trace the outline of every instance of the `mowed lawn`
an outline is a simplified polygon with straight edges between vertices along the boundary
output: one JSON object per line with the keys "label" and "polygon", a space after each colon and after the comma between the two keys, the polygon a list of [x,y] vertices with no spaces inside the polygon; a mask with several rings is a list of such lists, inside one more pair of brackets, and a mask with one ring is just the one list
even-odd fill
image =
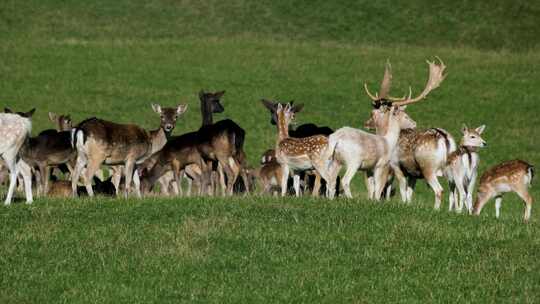
{"label": "mowed lawn", "polygon": [[[427,60],[439,55],[447,65],[448,77],[428,99],[406,110],[421,128],[443,127],[459,141],[462,122],[470,126],[487,125],[483,137],[489,145],[480,151],[480,172],[503,160],[520,158],[540,167],[539,52],[531,21],[535,11],[527,5],[489,12],[480,3],[474,9],[486,14],[476,19],[467,14],[460,25],[464,38],[454,26],[460,14],[446,6],[421,8],[423,1],[414,1],[415,9],[401,11],[407,16],[422,15],[418,22],[428,30],[430,11],[437,13],[434,31],[422,36],[412,22],[400,29],[401,17],[379,27],[360,27],[371,23],[347,13],[346,5],[325,7],[329,13],[339,8],[345,19],[327,19],[323,13],[298,0],[298,13],[283,4],[262,3],[251,8],[245,0],[222,5],[213,1],[192,2],[152,1],[143,8],[120,0],[114,5],[91,0],[86,6],[45,1],[20,6],[12,0],[0,6],[0,68],[0,103],[16,110],[38,109],[33,119],[33,134],[53,126],[47,119],[47,111],[72,115],[75,122],[92,116],[156,129],[160,117],[149,107],[152,102],[168,106],[186,102],[190,107],[174,129],[177,135],[199,128],[201,120],[197,95],[200,90],[226,90],[223,102],[226,111],[215,119],[231,118],[247,130],[245,149],[251,166],[257,166],[261,152],[275,145],[276,131],[259,100],[265,98],[306,104],[304,110],[297,115],[298,123],[312,122],[337,129],[343,126],[361,127],[369,115],[370,103],[361,86],[366,82],[376,91],[387,59],[392,62],[394,77],[392,95],[404,95],[410,85],[419,94],[427,78]],[[20,203],[0,208],[0,303],[204,302],[331,302],[540,302],[539,235],[540,209],[534,204],[530,224],[521,223],[523,205],[515,194],[504,197],[501,220],[494,219],[494,203],[487,204],[480,218],[448,213],[446,192],[442,211],[433,211],[433,193],[420,182],[412,205],[403,205],[397,197],[381,204],[367,201],[361,173],[355,179],[353,200],[259,197],[210,198],[54,200],[39,197],[31,207]],[[385,10],[397,16],[398,10],[388,9],[392,3],[381,2],[380,6],[366,8],[365,16]],[[535,178],[531,192],[536,201],[540,198],[539,181]],[[512,22],[502,18],[515,13],[523,17]],[[228,15],[241,7],[238,19]],[[500,41],[487,29],[499,30]],[[515,47],[521,38],[526,47]],[[257,12],[262,18],[253,17],[248,12]],[[502,17],[500,26],[492,20]]]}

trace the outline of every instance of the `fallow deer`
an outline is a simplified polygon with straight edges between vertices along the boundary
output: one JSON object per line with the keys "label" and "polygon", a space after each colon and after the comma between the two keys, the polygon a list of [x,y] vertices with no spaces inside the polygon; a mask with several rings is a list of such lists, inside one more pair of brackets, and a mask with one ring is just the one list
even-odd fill
{"label": "fallow deer", "polygon": [[289,137],[289,124],[295,119],[295,112],[292,106],[288,104],[284,107],[279,103],[276,111],[278,133],[276,147],[276,157],[278,162],[282,168],[281,191],[281,195],[285,196],[287,189],[287,183],[290,172],[293,172],[295,195],[300,196],[300,177],[297,173],[302,171],[311,170],[316,170],[324,180],[328,182],[327,163],[323,157],[324,153],[328,146],[328,137],[322,135],[318,135],[302,138],[297,138]]}
{"label": "fallow deer", "polygon": [[31,117],[36,109],[30,111],[25,113],[20,112],[16,113],[0,113],[0,138],[3,138],[0,142],[0,154],[6,165],[9,171],[10,181],[7,195],[4,204],[9,205],[11,201],[16,184],[19,171],[23,177],[26,199],[26,203],[32,203],[31,169],[24,161],[20,160],[19,152],[21,148],[27,140],[30,135],[32,126]]}
{"label": "fallow deer", "polygon": [[[289,136],[295,138],[303,138],[318,135],[323,135],[328,136],[334,132],[332,129],[326,126],[318,126],[312,123],[305,123],[293,129],[289,127]],[[313,196],[318,196],[321,188],[321,177],[315,172],[306,171],[300,173],[304,178],[304,184],[306,188],[309,183],[310,177],[314,175],[314,182],[311,188]],[[285,105],[285,103],[263,99],[260,101],[269,111],[271,116],[270,123],[275,126],[277,122],[277,108],[278,104]],[[293,113],[299,113],[305,105],[301,104],[294,105],[294,101],[290,101]]]}
{"label": "fallow deer", "polygon": [[331,167],[329,191],[328,195],[332,198],[334,194],[335,185],[334,185],[337,175],[344,163],[346,166],[346,171],[342,179],[342,184],[346,197],[352,198],[352,194],[350,188],[350,184],[352,179],[358,170],[362,170],[367,172],[371,176],[368,180],[368,195],[370,199],[380,200],[390,167],[394,168],[395,164],[392,162],[392,158],[395,153],[399,136],[400,130],[406,128],[412,128],[416,125],[401,108],[399,104],[389,106],[385,106],[380,112],[372,113],[372,119],[378,134],[372,134],[365,131],[349,127],[344,127],[338,130],[329,136],[329,143],[325,158],[333,158],[334,161]]}
{"label": "fallow deer", "polygon": [[[237,178],[241,173],[246,183],[249,183],[247,177],[243,174],[242,165],[240,161],[245,136],[245,132],[240,126],[230,119],[226,119],[213,123],[213,113],[222,113],[224,109],[220,102],[221,98],[226,91],[211,93],[200,91],[199,96],[201,103],[201,110],[203,122],[201,127],[197,132],[197,137],[198,141],[197,146],[200,153],[204,159],[218,163],[218,169],[224,170],[224,174],[220,173],[222,188],[223,190],[226,176],[227,182],[225,194],[231,195],[233,191],[233,187]],[[213,166],[205,165],[206,170],[212,170]],[[205,172],[206,177],[211,175]]]}
{"label": "fallow deer", "polygon": [[76,196],[77,184],[82,171],[86,166],[84,181],[89,197],[94,195],[91,182],[95,173],[103,163],[110,165],[123,165],[125,180],[125,197],[130,192],[132,179],[135,184],[136,195],[140,197],[140,183],[138,174],[133,174],[136,165],[142,163],[149,157],[163,148],[167,140],[166,133],[173,129],[178,116],[182,115],[187,109],[187,105],[178,105],[173,113],[166,112],[158,105],[152,105],[153,110],[161,116],[160,126],[157,130],[147,131],[134,124],[119,124],[96,118],[90,118],[80,123],[72,132],[72,141],[78,152],[76,165],[72,179],[72,187],[73,195]]}
{"label": "fallow deer", "polygon": [[[401,198],[405,202],[411,201],[417,179],[424,178],[435,193],[435,209],[440,209],[443,189],[436,177],[442,175],[449,154],[456,150],[456,145],[452,136],[445,130],[438,128],[434,128],[421,131],[414,128],[409,128],[401,130],[394,160],[399,166],[393,166],[393,172],[399,182]],[[444,72],[446,67],[438,56],[439,64],[427,61],[429,68],[429,77],[423,92],[415,98],[411,98],[412,93],[410,87],[408,97],[404,98],[392,97],[388,95],[392,77],[390,67],[388,63],[380,93],[373,96],[369,91],[365,83],[364,88],[372,100],[372,115],[382,111],[388,106],[399,104],[404,111],[406,105],[426,98],[430,92],[437,88],[445,77]],[[365,124],[366,129],[374,126],[371,117]]]}
{"label": "fallow deer", "polygon": [[485,129],[484,125],[474,129],[468,128],[464,125],[462,129],[463,136],[459,148],[448,156],[447,166],[443,172],[448,180],[450,189],[449,198],[449,212],[454,209],[458,212],[462,211],[463,205],[465,205],[469,213],[472,213],[472,199],[473,191],[476,179],[479,162],[478,148],[486,146],[486,142],[482,139],[481,135]]}
{"label": "fallow deer", "polygon": [[477,195],[473,211],[473,215],[479,215],[483,207],[491,198],[495,197],[495,205],[496,217],[499,219],[503,193],[514,192],[525,202],[524,214],[523,218],[526,223],[530,219],[533,200],[532,196],[529,194],[528,189],[531,185],[534,177],[534,167],[525,161],[519,160],[512,160],[504,162],[489,169],[484,172],[480,179]]}

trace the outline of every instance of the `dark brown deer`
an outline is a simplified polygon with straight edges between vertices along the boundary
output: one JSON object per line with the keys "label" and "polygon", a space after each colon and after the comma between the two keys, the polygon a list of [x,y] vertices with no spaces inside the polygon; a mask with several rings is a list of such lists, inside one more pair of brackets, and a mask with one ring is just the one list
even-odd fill
{"label": "dark brown deer", "polygon": [[[204,170],[209,171],[213,169],[212,162],[217,162],[217,167],[220,173],[222,189],[225,189],[225,177],[226,179],[226,189],[225,193],[229,195],[233,194],[233,187],[237,178],[241,172],[247,187],[245,188],[249,189],[249,182],[244,170],[242,170],[242,157],[245,132],[240,126],[230,119],[226,119],[213,123],[213,113],[222,113],[224,109],[220,102],[222,96],[224,95],[225,91],[210,93],[200,91],[199,96],[201,102],[202,126],[197,132],[198,141],[197,146],[200,153],[207,162]],[[209,172],[205,172],[204,176],[210,176]],[[223,170],[224,174],[220,171]]]}
{"label": "dark brown deer", "polygon": [[72,179],[72,186],[73,196],[77,195],[77,184],[82,171],[86,166],[84,181],[89,197],[94,195],[91,182],[94,175],[103,163],[109,165],[123,165],[125,180],[125,197],[130,192],[132,179],[135,184],[136,194],[140,197],[140,183],[138,174],[133,175],[136,164],[141,163],[164,147],[167,141],[166,132],[170,132],[176,123],[177,118],[187,110],[187,105],[178,105],[175,112],[164,111],[159,105],[152,105],[153,110],[161,116],[160,126],[157,130],[147,131],[134,124],[119,124],[96,118],[90,118],[80,123],[72,132],[72,141],[78,152],[76,165]]}
{"label": "dark brown deer", "polygon": [[[294,129],[289,128],[289,136],[293,138],[304,138],[316,135],[323,135],[328,136],[334,132],[334,130],[326,126],[318,126],[312,123],[307,123],[299,126]],[[319,195],[321,184],[321,178],[316,171],[299,172],[303,177],[305,186],[307,187],[312,176],[314,176],[314,182],[311,187],[312,189],[312,195],[317,196]],[[262,98],[261,103],[269,110],[271,117],[270,122],[272,125],[276,125],[277,119],[277,108],[280,103],[283,108],[286,104],[278,101],[273,101]],[[291,100],[292,110],[295,114],[301,111],[305,105],[299,104],[294,105],[294,101]],[[337,185],[339,185],[338,181]]]}

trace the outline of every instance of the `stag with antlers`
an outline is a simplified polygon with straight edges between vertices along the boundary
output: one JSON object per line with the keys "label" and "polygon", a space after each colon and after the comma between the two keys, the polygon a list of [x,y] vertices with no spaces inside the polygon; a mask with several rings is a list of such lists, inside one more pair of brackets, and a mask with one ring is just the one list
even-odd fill
{"label": "stag with antlers", "polygon": [[[406,202],[411,201],[417,179],[424,178],[435,193],[435,208],[439,209],[441,204],[443,189],[436,177],[441,175],[446,164],[449,154],[456,150],[456,143],[452,136],[445,130],[438,128],[433,128],[421,131],[411,128],[401,130],[397,148],[393,157],[393,162],[397,164],[392,167],[395,175],[399,182],[400,192],[402,200]],[[388,63],[379,93],[374,95],[368,89],[366,84],[364,84],[365,91],[372,101],[373,108],[370,119],[365,124],[366,128],[374,128],[373,117],[380,114],[389,106],[399,107],[403,112],[406,106],[423,100],[434,90],[439,87],[445,76],[444,72],[446,67],[442,60],[437,57],[439,63],[427,61],[429,68],[429,78],[423,91],[413,99],[411,87],[408,96],[400,98],[393,97],[389,95],[392,77],[390,65]]]}

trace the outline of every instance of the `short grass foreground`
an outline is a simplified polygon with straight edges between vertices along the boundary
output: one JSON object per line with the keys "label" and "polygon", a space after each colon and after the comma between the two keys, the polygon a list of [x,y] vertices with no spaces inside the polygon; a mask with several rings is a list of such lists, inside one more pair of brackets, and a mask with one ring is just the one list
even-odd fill
{"label": "short grass foreground", "polygon": [[203,303],[324,302],[376,302],[416,300],[490,302],[502,300],[513,302],[538,302],[540,293],[540,271],[538,262],[539,230],[537,223],[523,225],[519,218],[504,213],[500,221],[494,221],[492,206],[479,218],[433,211],[430,200],[408,206],[395,202],[380,204],[348,200],[287,199],[254,197],[229,199],[217,198],[183,199],[115,200],[102,199],[73,201],[43,200],[29,207],[19,204],[0,209],[0,236],[2,252],[0,256],[1,284],[0,303],[26,302],[109,303],[126,302],[156,303],[190,300]]}

